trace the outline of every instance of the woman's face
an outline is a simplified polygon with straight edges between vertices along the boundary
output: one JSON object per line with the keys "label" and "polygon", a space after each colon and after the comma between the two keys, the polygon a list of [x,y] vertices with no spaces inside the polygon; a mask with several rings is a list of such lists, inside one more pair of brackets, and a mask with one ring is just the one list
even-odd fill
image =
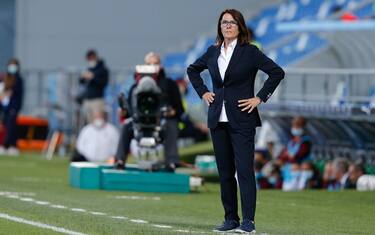
{"label": "woman's face", "polygon": [[227,13],[225,13],[222,18],[220,24],[221,22],[221,31],[225,40],[232,40],[237,38],[239,34],[238,22],[233,18],[231,14]]}

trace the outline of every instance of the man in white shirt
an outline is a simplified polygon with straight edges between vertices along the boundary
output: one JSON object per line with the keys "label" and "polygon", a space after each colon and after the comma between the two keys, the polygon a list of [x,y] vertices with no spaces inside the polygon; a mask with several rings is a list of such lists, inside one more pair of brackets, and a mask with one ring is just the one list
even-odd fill
{"label": "man in white shirt", "polygon": [[102,162],[106,162],[110,160],[114,157],[118,143],[119,139],[119,135],[118,131],[115,126],[107,122],[104,113],[99,111],[95,113],[94,112],[93,121],[84,127],[80,133],[78,137],[76,149],[75,153],[71,161],[79,161]]}

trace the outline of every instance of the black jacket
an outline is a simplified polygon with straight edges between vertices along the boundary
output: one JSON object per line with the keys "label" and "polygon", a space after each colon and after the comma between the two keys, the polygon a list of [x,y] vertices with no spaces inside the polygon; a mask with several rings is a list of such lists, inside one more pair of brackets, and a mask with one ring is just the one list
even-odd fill
{"label": "black jacket", "polygon": [[109,72],[104,63],[102,60],[99,60],[97,64],[94,68],[90,68],[89,71],[93,73],[94,75],[93,79],[86,81],[85,79],[81,78],[80,79],[80,84],[86,85],[84,93],[82,97],[84,99],[91,99],[100,98],[104,97],[104,91],[108,83],[109,79]]}
{"label": "black jacket", "polygon": [[[169,106],[174,109],[176,113],[173,117],[169,117],[169,118],[176,119],[180,119],[181,116],[184,112],[184,110],[180,93],[177,85],[176,82],[166,77],[165,73],[163,69],[160,70],[157,80],[157,84],[161,90],[162,91],[161,96],[161,106]],[[131,100],[133,91],[135,88],[137,84],[135,84],[130,88],[129,95],[127,101],[128,104],[127,107],[129,110],[131,116],[133,110],[131,108],[132,101]]]}
{"label": "black jacket", "polygon": [[265,82],[263,86],[257,95],[263,102],[267,101],[285,75],[284,71],[274,62],[260,51],[256,46],[248,44],[241,45],[237,43],[225,74],[224,81],[222,79],[219,70],[217,61],[220,54],[221,46],[210,46],[205,54],[199,58],[192,64],[188,67],[187,72],[190,80],[194,88],[201,98],[204,93],[209,91],[202,79],[200,74],[203,70],[208,69],[211,76],[213,87],[213,92],[215,93],[214,102],[210,104],[208,111],[208,128],[215,128],[219,120],[223,102],[224,102],[229,125],[234,128],[254,128],[261,125],[261,121],[259,115],[258,110],[254,109],[251,113],[241,111],[242,107],[238,107],[238,100],[254,97],[254,85],[255,79],[258,69],[264,71],[269,77]]}
{"label": "black jacket", "polygon": [[21,110],[23,101],[24,89],[23,80],[20,74],[18,72],[15,76],[16,78],[14,86],[12,88],[12,93],[10,99],[9,104],[5,110],[5,112],[12,111],[16,113],[17,113]]}

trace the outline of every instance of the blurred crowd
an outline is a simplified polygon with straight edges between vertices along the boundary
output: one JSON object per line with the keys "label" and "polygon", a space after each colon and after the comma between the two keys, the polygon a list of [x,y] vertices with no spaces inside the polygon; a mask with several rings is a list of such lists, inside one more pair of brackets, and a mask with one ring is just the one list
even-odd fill
{"label": "blurred crowd", "polygon": [[292,121],[290,130],[291,134],[291,138],[286,146],[279,151],[275,151],[274,143],[272,141],[267,143],[267,147],[256,151],[255,156],[254,166],[258,189],[281,189],[285,191],[294,191],[306,189],[326,189],[330,190],[351,189],[355,189],[359,178],[366,173],[362,162],[352,162],[344,158],[337,158],[330,162],[326,162],[324,166],[320,167],[313,161],[311,153],[312,145],[311,139],[308,135],[306,129],[306,120],[302,117],[295,117]]}
{"label": "blurred crowd", "polygon": [[[258,189],[281,189],[287,191],[301,190],[310,188],[319,189],[337,190],[351,188],[356,188],[358,179],[366,173],[362,162],[353,162],[343,158],[338,158],[326,163],[322,166],[313,161],[312,152],[313,144],[306,128],[308,122],[302,117],[296,117],[292,120],[290,132],[290,139],[286,145],[278,149],[273,141],[269,141],[255,151],[254,167]],[[127,157],[131,150],[130,142],[133,137],[133,127],[126,122],[131,116],[131,109],[119,111],[120,127],[110,123],[108,117],[109,109],[106,105],[104,97],[110,78],[109,70],[104,61],[95,50],[89,49],[85,56],[87,67],[76,80],[80,85],[79,92],[76,97],[76,102],[81,106],[79,132],[71,161],[111,162],[121,169],[125,167]],[[161,144],[164,148],[164,160],[168,169],[172,171],[181,164],[177,151],[178,139],[189,138],[196,142],[208,140],[209,132],[206,123],[195,119],[186,100],[186,95],[188,91],[188,81],[184,78],[173,80],[167,77],[160,56],[153,52],[145,54],[144,63],[148,65],[158,65],[159,67],[155,81],[161,90],[164,105],[169,106],[165,115],[167,126],[164,140]],[[16,59],[10,59],[7,65],[5,74],[0,79],[0,154],[18,155],[17,142],[17,127],[16,120],[21,109],[24,91],[23,84],[23,79],[20,72],[20,62]],[[261,47],[252,36],[252,43]],[[128,102],[131,95],[129,90],[126,94]],[[137,85],[137,78],[135,75],[133,87]],[[261,138],[272,133],[260,134]],[[262,129],[267,129],[265,124]],[[201,112],[205,112],[204,106]]]}

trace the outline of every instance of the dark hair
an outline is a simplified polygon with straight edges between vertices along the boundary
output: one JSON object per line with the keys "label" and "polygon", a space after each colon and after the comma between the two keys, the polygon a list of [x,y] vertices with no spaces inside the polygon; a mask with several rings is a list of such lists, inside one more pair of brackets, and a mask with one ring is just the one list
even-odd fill
{"label": "dark hair", "polygon": [[359,171],[363,173],[364,175],[365,171],[365,168],[363,164],[361,163],[355,163],[353,164],[354,166],[355,171],[359,172],[357,171]]}
{"label": "dark hair", "polygon": [[8,65],[12,64],[16,64],[19,68],[20,66],[19,60],[15,58],[11,58],[8,62]]}
{"label": "dark hair", "polygon": [[3,78],[4,85],[4,89],[7,90],[11,89],[13,88],[16,81],[16,77],[18,76],[20,68],[20,64],[18,59],[14,58],[10,58],[7,64],[8,65],[13,64],[17,65],[18,69],[18,72],[17,70],[16,74],[12,74],[8,72],[5,75],[4,80]]}
{"label": "dark hair", "polygon": [[236,21],[238,25],[239,33],[238,38],[238,42],[242,45],[248,43],[250,43],[250,39],[248,30],[246,26],[244,18],[242,14],[242,13],[237,10],[233,9],[225,9],[220,15],[217,26],[217,30],[216,45],[220,45],[224,42],[224,37],[221,30],[221,21],[223,17],[223,15],[227,13],[231,15]]}
{"label": "dark hair", "polygon": [[93,49],[89,49],[86,54],[86,58],[93,57],[97,57],[97,52]]}
{"label": "dark hair", "polygon": [[250,27],[247,28],[249,32],[249,37],[250,41],[257,39],[256,38],[255,34],[252,28]]}

